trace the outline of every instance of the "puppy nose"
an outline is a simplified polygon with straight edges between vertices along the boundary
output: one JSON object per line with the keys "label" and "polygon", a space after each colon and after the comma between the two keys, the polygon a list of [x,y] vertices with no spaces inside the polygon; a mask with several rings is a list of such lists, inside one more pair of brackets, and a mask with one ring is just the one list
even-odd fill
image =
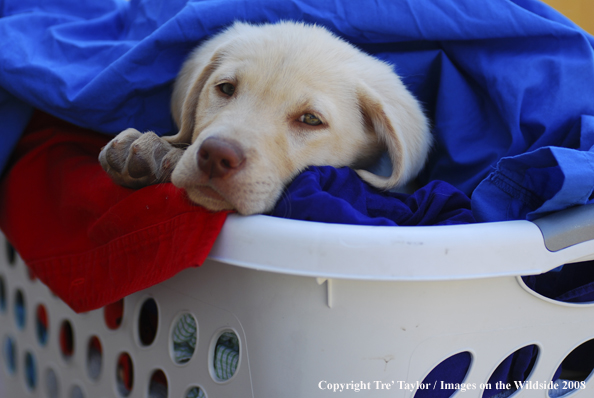
{"label": "puppy nose", "polygon": [[245,158],[243,152],[238,144],[223,140],[213,137],[209,137],[200,146],[197,157],[198,165],[199,169],[211,178],[223,178],[243,167]]}

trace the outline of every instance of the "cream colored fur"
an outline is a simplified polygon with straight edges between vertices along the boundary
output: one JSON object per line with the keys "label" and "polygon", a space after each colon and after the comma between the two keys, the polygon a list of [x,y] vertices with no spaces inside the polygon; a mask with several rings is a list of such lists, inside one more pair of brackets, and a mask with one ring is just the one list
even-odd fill
{"label": "cream colored fur", "polygon": [[[419,104],[406,88],[390,66],[360,51],[321,27],[289,22],[257,26],[239,22],[203,44],[192,53],[182,68],[174,87],[171,110],[179,129],[179,134],[161,139],[155,136],[145,137],[134,130],[125,132],[103,151],[100,157],[103,166],[118,183],[130,186],[140,186],[167,180],[170,172],[173,184],[186,190],[191,200],[212,210],[234,209],[243,214],[263,213],[271,209],[281,194],[284,186],[306,167],[320,165],[363,167],[378,157],[382,151],[388,150],[394,170],[389,177],[380,177],[363,170],[356,170],[365,181],[381,189],[386,189],[405,184],[417,174],[424,165],[431,142],[428,123]],[[210,137],[230,141],[241,148],[245,156],[245,164],[240,170],[222,178],[212,178],[198,168],[197,154],[203,142]],[[161,151],[170,151],[168,161],[150,166],[155,176],[128,176],[129,153],[138,153],[150,159],[155,140],[161,141]],[[324,123],[313,127],[299,120],[303,114],[314,114]],[[221,94],[221,83],[231,83],[236,88],[232,96]]]}

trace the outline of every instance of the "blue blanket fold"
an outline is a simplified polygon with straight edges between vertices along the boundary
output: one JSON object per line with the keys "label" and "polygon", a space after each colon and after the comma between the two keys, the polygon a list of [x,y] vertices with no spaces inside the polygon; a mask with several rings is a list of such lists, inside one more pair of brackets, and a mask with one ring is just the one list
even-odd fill
{"label": "blue blanket fold", "polygon": [[383,192],[363,182],[353,170],[348,168],[337,169],[326,166],[324,167],[311,167],[297,176],[285,191],[272,212],[273,216],[303,220],[364,225],[390,226],[435,225],[448,225],[474,223],[474,218],[470,209],[470,198],[446,182],[434,181],[410,195],[401,193]]}
{"label": "blue blanket fold", "polygon": [[566,145],[541,147],[533,151],[513,157],[502,158],[497,164],[495,169],[479,185],[473,194],[472,203],[473,212],[479,221],[498,221],[514,219],[523,219],[534,220],[550,213],[578,205],[591,203],[594,186],[594,116],[583,115],[565,137]]}

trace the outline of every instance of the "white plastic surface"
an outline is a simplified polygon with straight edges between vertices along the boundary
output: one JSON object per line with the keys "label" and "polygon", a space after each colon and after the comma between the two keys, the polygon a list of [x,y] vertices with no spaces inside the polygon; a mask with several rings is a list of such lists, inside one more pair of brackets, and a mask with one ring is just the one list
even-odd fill
{"label": "white plastic surface", "polygon": [[[17,371],[10,375],[0,357],[0,398],[47,397],[47,368],[56,372],[61,397],[72,398],[67,394],[74,385],[80,386],[86,398],[121,397],[115,386],[117,356],[128,351],[134,363],[134,386],[129,398],[148,398],[150,375],[156,370],[162,370],[168,379],[168,397],[183,398],[189,386],[200,386],[209,398],[258,398],[373,397],[413,398],[416,387],[435,366],[455,353],[470,352],[473,361],[463,383],[476,386],[458,394],[456,398],[479,398],[493,370],[509,355],[523,346],[534,344],[539,348],[538,360],[528,380],[548,383],[564,357],[579,345],[594,338],[594,307],[590,305],[564,305],[529,292],[517,282],[516,275],[538,273],[568,262],[594,257],[593,242],[585,242],[552,254],[545,248],[538,228],[527,221],[450,227],[356,227],[282,220],[263,216],[250,217],[230,216],[207,262],[199,269],[188,269],[166,282],[125,298],[123,323],[117,331],[107,329],[101,309],[77,316],[41,284],[28,278],[24,264],[7,265],[3,243],[0,247],[0,276],[6,284],[7,307],[0,314],[0,344],[9,336],[17,342]],[[213,379],[211,364],[213,341],[224,330],[234,330],[240,341],[240,360],[236,375],[225,383]],[[192,313],[198,324],[198,347],[188,364],[177,364],[172,360],[170,335],[175,321],[182,313]],[[154,342],[145,348],[137,338],[140,306],[148,298],[154,299],[159,309],[158,331]],[[97,336],[103,345],[103,367],[98,380],[92,380],[87,373],[86,349],[90,336]],[[58,340],[59,323],[66,319],[72,323],[75,337],[74,357],[67,361],[61,357]],[[35,307],[42,302],[47,307],[50,323],[48,346],[40,346],[35,333]],[[33,390],[26,388],[23,361],[25,351],[32,352],[37,362],[38,384]],[[27,314],[26,327],[20,330],[15,323],[14,300],[17,289],[24,292]],[[547,389],[521,389],[513,398],[548,398]],[[338,384],[365,383],[370,389],[333,392],[328,388]],[[573,398],[593,397],[594,383],[588,379],[582,389],[572,393]]]}
{"label": "white plastic surface", "polygon": [[514,221],[453,226],[389,227],[360,226],[306,222],[262,216],[245,217],[237,215],[230,215],[210,254],[211,259],[247,268],[287,274],[330,278],[395,281],[469,279],[502,276],[540,274],[565,263],[581,261],[594,257],[594,241],[585,242],[554,253],[546,249],[540,229],[529,221]]}

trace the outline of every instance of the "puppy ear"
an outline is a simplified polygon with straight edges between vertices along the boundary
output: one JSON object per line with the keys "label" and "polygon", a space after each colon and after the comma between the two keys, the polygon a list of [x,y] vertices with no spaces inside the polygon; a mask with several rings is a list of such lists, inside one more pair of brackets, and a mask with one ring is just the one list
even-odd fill
{"label": "puppy ear", "polygon": [[194,127],[199,98],[207,80],[219,65],[221,56],[217,52],[213,55],[208,63],[200,62],[200,53],[194,53],[184,66],[175,84],[173,93],[171,106],[174,119],[180,131],[176,135],[161,137],[171,144],[191,143]]}
{"label": "puppy ear", "polygon": [[384,177],[373,174],[365,170],[356,170],[360,177],[370,184],[380,189],[390,189],[396,186],[402,186],[417,175],[424,165],[430,148],[432,139],[428,122],[418,102],[395,75],[393,81],[384,81],[381,90],[375,90],[362,82],[357,89],[357,95],[364,124],[366,129],[371,129],[387,149],[392,165],[392,174],[388,177]]}
{"label": "puppy ear", "polygon": [[250,28],[249,24],[236,22],[229,28],[203,43],[193,51],[185,62],[176,80],[172,95],[171,112],[179,131],[175,136],[162,137],[172,144],[181,143],[191,143],[195,121],[198,101],[207,80],[220,64],[225,52],[225,48],[242,36],[245,30]]}

